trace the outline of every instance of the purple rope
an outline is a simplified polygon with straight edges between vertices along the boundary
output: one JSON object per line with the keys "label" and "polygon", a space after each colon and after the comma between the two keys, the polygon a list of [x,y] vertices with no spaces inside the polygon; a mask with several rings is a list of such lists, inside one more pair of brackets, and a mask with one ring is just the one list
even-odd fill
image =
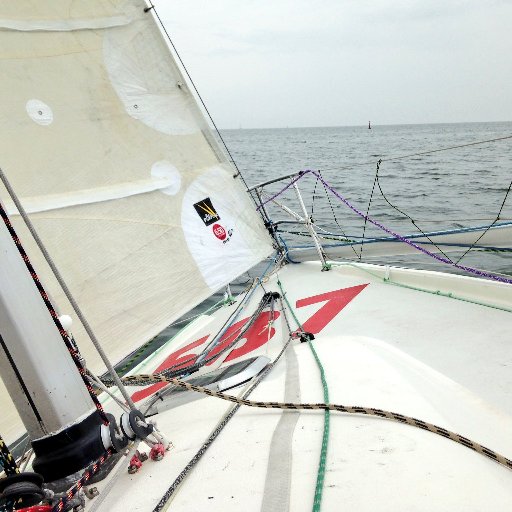
{"label": "purple rope", "polygon": [[258,209],[274,199],[283,193],[300,179],[309,174],[313,174],[324,186],[357,215],[363,218],[385,232],[404,243],[427,255],[440,262],[447,264],[464,271],[475,275],[508,284],[512,284],[512,279],[506,278],[470,267],[457,264],[446,258],[440,256],[418,245],[406,238],[392,231],[354,207],[353,205],[326,182],[318,172],[310,170],[305,170],[300,173],[286,186],[263,203]]}
{"label": "purple rope", "polygon": [[308,170],[304,171],[302,171],[298,173],[298,174],[292,181],[279,191],[265,201],[260,204],[261,205],[256,208],[256,211],[258,211],[266,204],[282,194],[301,178],[307,174],[312,172],[314,171]]}
{"label": "purple rope", "polygon": [[[318,178],[324,185],[328,189],[349,208],[361,217],[366,219],[371,223],[402,242],[431,257],[438,261],[452,266],[459,269],[478,276],[509,284],[512,284],[512,279],[505,278],[491,273],[486,272],[470,267],[457,264],[446,258],[440,256],[418,245],[404,237],[392,231],[363,213],[357,209],[326,182],[320,174],[314,171],[305,171],[310,172]],[[305,173],[300,176],[304,176]]]}

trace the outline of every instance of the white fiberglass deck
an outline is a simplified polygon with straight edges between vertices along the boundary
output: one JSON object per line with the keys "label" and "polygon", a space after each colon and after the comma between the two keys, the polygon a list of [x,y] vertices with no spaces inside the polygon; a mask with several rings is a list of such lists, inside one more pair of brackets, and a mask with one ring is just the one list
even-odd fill
{"label": "white fiberglass deck", "polygon": [[[512,459],[512,342],[511,338],[512,310],[512,286],[457,276],[371,266],[340,266],[324,273],[316,263],[286,266],[264,283],[266,291],[279,291],[277,277],[305,330],[315,333],[314,345],[325,369],[331,403],[380,408],[415,417],[457,432]],[[429,432],[382,419],[333,412],[331,422],[322,510],[392,511],[431,510],[439,511],[506,510],[512,502],[512,472],[467,448]],[[241,407],[175,492],[169,509],[179,511],[229,511],[312,510],[324,417],[323,411],[285,412]],[[147,461],[136,475],[123,472],[104,499],[101,510],[152,510],[233,404],[207,396],[155,416],[159,428],[175,445],[162,462]],[[320,374],[308,345],[295,340],[272,370],[250,396],[253,400],[323,402]],[[178,359],[172,354],[187,346],[176,355],[185,358],[198,353],[209,336],[218,330],[235,305],[221,309],[215,316],[200,318],[134,373],[146,373]],[[273,360],[289,337],[280,307],[272,326],[268,326],[269,313],[253,326],[224,364],[263,353]],[[246,318],[254,311],[264,291],[258,289],[238,319]],[[437,294],[383,282],[383,277],[410,287],[427,289]],[[228,391],[239,395],[243,388]],[[293,328],[295,320],[287,313]]]}

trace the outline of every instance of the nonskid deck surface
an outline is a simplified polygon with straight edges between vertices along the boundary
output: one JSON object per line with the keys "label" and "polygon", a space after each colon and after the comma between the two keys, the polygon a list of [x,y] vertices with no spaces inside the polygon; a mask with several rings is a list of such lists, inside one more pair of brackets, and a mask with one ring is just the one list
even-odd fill
{"label": "nonskid deck surface", "polygon": [[[316,336],[313,344],[324,367],[331,403],[385,409],[431,422],[470,438],[512,459],[512,412],[511,383],[512,346],[509,342],[511,322],[512,294],[511,287],[472,279],[418,272],[342,266],[323,273],[317,264],[288,265],[263,283],[265,290],[284,292],[302,327]],[[512,499],[512,472],[479,454],[435,434],[381,419],[333,412],[331,420],[322,510],[338,510],[341,505],[356,510],[434,510],[505,510]],[[321,411],[283,412],[278,410],[252,409],[241,406],[201,458],[187,473],[168,503],[172,510],[311,510],[321,447],[324,415]],[[98,484],[101,493],[106,486],[100,510],[152,510],[234,404],[206,396],[154,416],[161,431],[175,444],[162,462],[146,461],[139,472],[130,476],[123,469],[115,481]],[[308,344],[294,339],[274,368],[249,396],[255,401],[323,402],[323,394],[318,368]],[[148,373],[196,355],[232,312],[233,304],[210,317],[201,317],[138,369],[134,373]],[[290,336],[281,308],[277,306],[271,326],[268,309],[235,349],[210,366],[227,365],[254,355],[265,355],[273,361]],[[237,320],[242,321],[254,311],[264,292],[259,288]],[[130,389],[144,404],[146,392],[134,387]],[[406,283],[409,289],[383,281],[379,273],[397,283]],[[229,390],[228,394],[242,395],[247,386]],[[417,290],[431,287],[438,288],[441,294]],[[295,330],[295,322],[288,307],[287,318]],[[473,302],[442,296],[446,292]],[[96,507],[93,499],[87,507]]]}

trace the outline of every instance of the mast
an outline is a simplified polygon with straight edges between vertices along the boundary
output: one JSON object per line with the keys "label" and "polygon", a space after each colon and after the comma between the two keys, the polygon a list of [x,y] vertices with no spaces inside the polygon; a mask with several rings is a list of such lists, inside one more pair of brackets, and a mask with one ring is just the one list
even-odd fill
{"label": "mast", "polygon": [[115,437],[115,422],[97,407],[63,341],[55,320],[56,313],[47,307],[44,290],[37,288],[38,276],[29,272],[28,257],[23,256],[19,241],[0,204],[0,210],[4,222],[0,222],[0,373],[8,391],[27,430],[35,453],[33,468],[48,482],[74,473],[96,459],[112,446],[117,450],[126,446],[127,442],[119,442]]}
{"label": "mast", "polygon": [[[16,248],[14,242],[2,222],[0,230],[0,371],[4,382],[30,437],[37,444],[37,440],[47,440],[79,423],[76,418],[82,418],[82,422],[88,420],[99,426],[102,422],[97,413],[91,398],[87,393],[78,372],[64,346],[60,335]],[[91,450],[98,456],[103,451],[102,446],[98,454],[98,449]]]}

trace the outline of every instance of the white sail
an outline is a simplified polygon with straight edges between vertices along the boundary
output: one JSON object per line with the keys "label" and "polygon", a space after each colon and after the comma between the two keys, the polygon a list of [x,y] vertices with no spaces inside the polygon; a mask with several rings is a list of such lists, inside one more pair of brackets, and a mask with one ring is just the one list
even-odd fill
{"label": "white sail", "polygon": [[[271,240],[239,180],[233,178],[233,169],[217,146],[152,16],[143,0],[99,0],[80,2],[69,0],[0,0],[0,56],[2,68],[0,118],[0,166],[11,182],[34,225],[105,350],[115,362],[152,337],[178,317],[271,253]],[[73,314],[4,189],[0,194],[37,269],[61,313]],[[91,369],[100,370],[99,360],[75,320],[73,331]],[[0,430],[8,439],[11,420],[2,414]],[[0,409],[4,411],[5,391],[0,389]]]}

